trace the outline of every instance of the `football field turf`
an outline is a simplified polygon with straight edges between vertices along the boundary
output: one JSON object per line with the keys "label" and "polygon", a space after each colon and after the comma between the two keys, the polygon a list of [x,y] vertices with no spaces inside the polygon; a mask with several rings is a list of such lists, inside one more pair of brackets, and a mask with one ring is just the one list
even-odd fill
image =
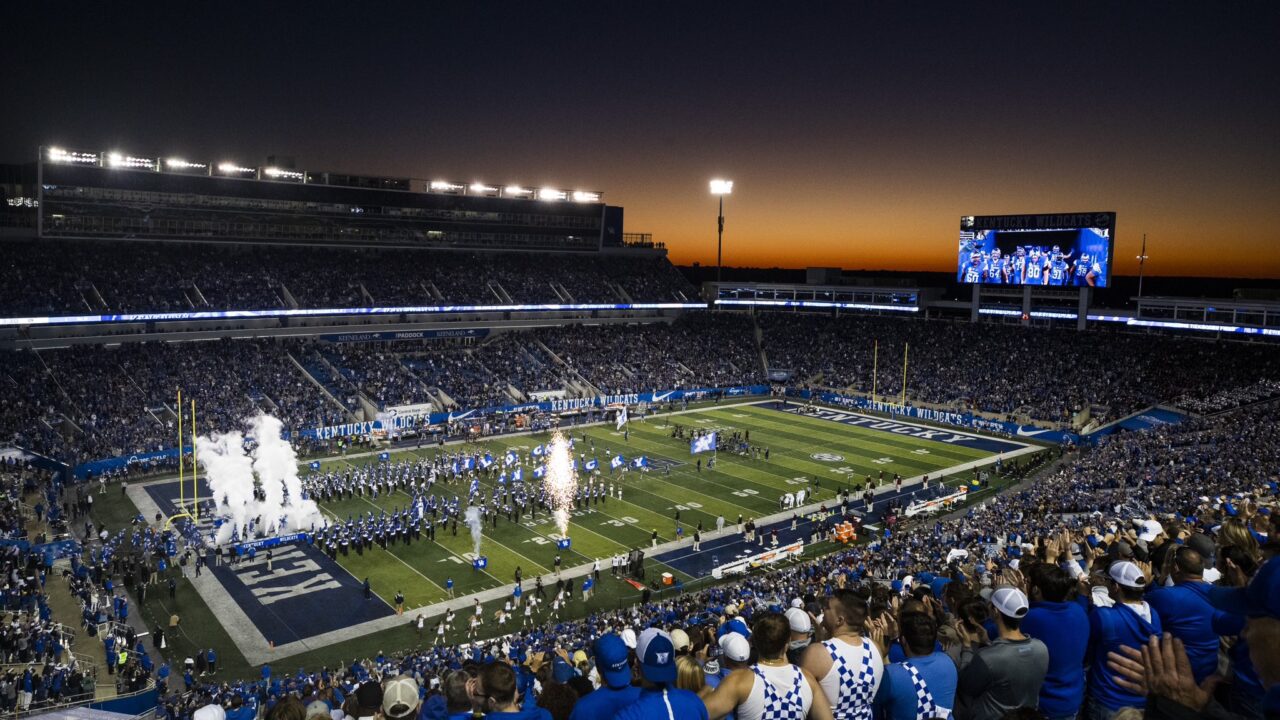
{"label": "football field turf", "polygon": [[[718,514],[734,525],[738,517],[757,518],[778,512],[780,495],[809,487],[816,476],[819,488],[806,502],[829,500],[848,483],[897,474],[907,477],[937,473],[950,467],[987,457],[992,453],[782,412],[761,405],[745,405],[631,422],[627,440],[610,425],[564,430],[576,439],[575,453],[598,458],[603,468],[616,453],[630,461],[643,454],[653,464],[650,469],[598,473],[606,481],[622,485],[622,497],[573,512],[568,532],[573,547],[561,554],[565,569],[608,557],[637,548],[648,548],[654,529],[663,543],[676,539],[676,511],[688,539],[698,524],[713,530]],[[385,600],[402,590],[409,608],[429,605],[447,598],[445,578],[454,579],[456,595],[512,583],[517,566],[526,579],[551,571],[556,553],[554,538],[559,532],[551,518],[541,512],[536,519],[514,524],[501,517],[496,528],[486,526],[480,552],[490,560],[486,571],[472,571],[472,539],[463,524],[455,537],[447,530],[438,531],[436,543],[420,542],[339,557],[339,563],[358,579],[367,578]],[[671,438],[672,425],[719,431],[724,438],[735,431],[749,432],[751,444],[770,449],[769,461],[719,452],[715,469],[704,467],[711,454],[690,455],[687,439]],[[339,520],[407,507],[409,495],[399,492],[374,498],[367,496],[323,504],[324,511]],[[487,452],[500,459],[509,447],[525,451],[547,439],[545,434],[499,438],[464,446],[464,452]],[[324,461],[322,469],[379,462],[376,456]],[[392,460],[432,456],[441,450],[426,448],[392,454]],[[447,494],[466,495],[466,481],[436,486]],[[674,568],[662,567],[685,581],[691,578]],[[485,496],[493,484],[483,482]],[[704,460],[700,473],[695,462]]]}
{"label": "football field turf", "polygon": [[[630,422],[626,436],[611,424],[563,429],[577,441],[573,454],[598,459],[602,468],[618,453],[629,462],[642,455],[650,461],[649,470],[602,471],[598,477],[621,487],[621,496],[573,512],[568,531],[573,547],[561,552],[565,574],[600,557],[605,575],[589,604],[578,595],[566,609],[565,618],[636,601],[639,593],[627,584],[610,580],[608,557],[636,548],[649,549],[655,529],[663,546],[645,558],[649,580],[666,571],[683,583],[710,575],[714,552],[723,564],[751,551],[730,531],[739,519],[777,515],[781,495],[803,489],[810,494],[805,503],[831,502],[846,485],[859,489],[866,477],[944,477],[950,469],[990,460],[998,452],[1026,452],[1024,444],[823,408],[813,417],[792,404],[782,411],[770,401],[708,407]],[[513,524],[503,516],[484,530],[480,551],[490,562],[483,572],[471,568],[472,540],[468,528],[438,526],[436,542],[422,540],[338,556],[336,565],[316,549],[277,547],[274,571],[267,573],[261,558],[252,568],[220,568],[180,585],[176,598],[149,596],[142,612],[153,624],[178,612],[184,617],[180,635],[171,639],[178,654],[206,646],[218,646],[227,672],[250,668],[268,656],[294,663],[326,664],[336,659],[423,643],[409,628],[410,619],[424,613],[431,629],[446,603],[464,615],[473,602],[467,595],[484,591],[487,618],[509,593],[518,566],[529,590],[536,575],[552,573],[558,528],[543,511],[536,518]],[[172,513],[178,499],[177,480],[169,479],[129,488],[127,498],[96,507],[94,515],[115,527],[139,513]],[[391,450],[390,462],[414,461],[444,452],[488,453],[500,461],[510,447],[527,460],[529,448],[549,441],[549,432],[438,446]],[[688,430],[749,433],[750,443],[761,448],[759,459],[721,452],[713,469],[706,466],[711,454],[690,455]],[[399,492],[320,503],[323,511],[337,520],[409,507],[410,495]],[[311,580],[326,579],[319,591],[294,592],[287,603],[259,603],[259,591],[274,582],[301,588],[315,564]],[[688,542],[698,524],[712,532],[719,514],[726,518],[726,535],[709,540],[713,550],[693,554]],[[320,460],[325,471],[383,462],[376,452]],[[433,492],[465,497],[469,481],[437,482]],[[405,594],[406,617],[396,618],[390,607],[397,592]],[[364,602],[356,590],[367,577],[376,597]],[[686,540],[678,548],[666,543],[676,539],[676,511]],[[505,631],[487,619],[482,638]],[[808,557],[835,547],[824,543],[805,550]],[[676,425],[687,429],[685,438],[671,437]],[[446,640],[461,642],[461,624]],[[450,577],[454,582],[454,600],[445,589]],[[483,482],[483,494],[488,497],[493,483]],[[972,477],[967,469],[955,479]]]}

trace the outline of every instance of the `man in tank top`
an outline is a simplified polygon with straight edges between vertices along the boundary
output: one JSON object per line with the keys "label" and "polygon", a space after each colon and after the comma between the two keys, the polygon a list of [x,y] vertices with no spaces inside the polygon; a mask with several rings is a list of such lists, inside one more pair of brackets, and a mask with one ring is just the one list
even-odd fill
{"label": "man in tank top", "polygon": [[862,631],[866,617],[867,596],[851,589],[839,589],[825,599],[817,635],[803,656],[800,665],[817,679],[836,720],[869,720],[872,715],[873,702],[884,674],[884,663],[879,651]]}
{"label": "man in tank top", "polygon": [[832,718],[831,709],[815,678],[810,673],[787,661],[786,652],[791,632],[788,620],[781,613],[767,612],[757,616],[752,628],[752,642],[757,652],[757,663],[731,673],[705,701],[710,720],[716,720],[734,711],[737,720],[827,720]]}

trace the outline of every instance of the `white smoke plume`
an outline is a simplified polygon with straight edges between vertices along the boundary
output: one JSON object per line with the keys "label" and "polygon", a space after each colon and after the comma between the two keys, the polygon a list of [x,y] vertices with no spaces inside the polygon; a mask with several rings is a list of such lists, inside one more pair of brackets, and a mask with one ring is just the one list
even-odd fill
{"label": "white smoke plume", "polygon": [[[249,421],[250,436],[257,441],[251,453],[245,451],[243,433],[234,431],[198,438],[196,442],[197,459],[213,492],[218,511],[227,518],[217,531],[216,542],[221,544],[229,542],[234,531],[242,541],[256,537],[308,530],[324,522],[315,500],[303,499],[297,471],[297,457],[291,445],[281,438],[282,422],[263,413]],[[255,491],[259,487],[264,500],[259,500]]]}
{"label": "white smoke plume", "polygon": [[467,508],[464,514],[464,521],[466,526],[470,528],[473,544],[473,552],[478,558],[480,551],[483,525],[479,507],[473,506]]}

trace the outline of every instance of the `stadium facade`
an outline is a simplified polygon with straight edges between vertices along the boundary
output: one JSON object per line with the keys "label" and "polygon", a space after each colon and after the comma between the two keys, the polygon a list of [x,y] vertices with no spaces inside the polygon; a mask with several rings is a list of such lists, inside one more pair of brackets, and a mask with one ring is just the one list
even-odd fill
{"label": "stadium facade", "polygon": [[485,250],[593,251],[622,244],[622,208],[606,206],[599,191],[501,185],[300,170],[282,163],[249,168],[233,162],[199,162],[182,159],[42,148],[36,166],[37,231],[40,237],[335,244]]}

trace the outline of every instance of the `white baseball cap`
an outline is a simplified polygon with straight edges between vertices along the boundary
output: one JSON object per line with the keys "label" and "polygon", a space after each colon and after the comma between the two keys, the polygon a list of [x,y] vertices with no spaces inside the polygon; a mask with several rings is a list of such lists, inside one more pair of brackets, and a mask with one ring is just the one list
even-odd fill
{"label": "white baseball cap", "polygon": [[1009,587],[1002,587],[995,590],[991,595],[991,603],[999,613],[1007,617],[1017,619],[1025,616],[1029,608],[1027,597],[1020,589]]}
{"label": "white baseball cap", "polygon": [[635,632],[632,628],[627,628],[618,633],[626,646],[630,649],[635,649],[637,645],[637,637]]}
{"label": "white baseball cap", "polygon": [[679,627],[670,632],[670,634],[674,648],[677,652],[687,650],[691,647],[691,641],[687,633]]}
{"label": "white baseball cap", "polygon": [[724,634],[719,640],[719,645],[724,656],[729,660],[735,662],[745,662],[749,659],[751,650],[749,641],[739,633],[732,632]]}
{"label": "white baseball cap", "polygon": [[226,716],[223,708],[219,705],[210,703],[196,710],[192,716],[194,720],[224,720]]}
{"label": "white baseball cap", "polygon": [[1142,589],[1146,587],[1146,580],[1140,568],[1131,561],[1122,561],[1111,564],[1108,573],[1111,579],[1122,586],[1135,589]]}
{"label": "white baseball cap", "polygon": [[808,633],[812,631],[812,623],[808,614],[800,608],[792,607],[786,611],[785,615],[789,623],[791,631],[797,633]]}
{"label": "white baseball cap", "polygon": [[1153,542],[1163,531],[1163,526],[1157,520],[1148,520],[1143,523],[1142,529],[1139,535],[1139,539],[1145,542]]}

